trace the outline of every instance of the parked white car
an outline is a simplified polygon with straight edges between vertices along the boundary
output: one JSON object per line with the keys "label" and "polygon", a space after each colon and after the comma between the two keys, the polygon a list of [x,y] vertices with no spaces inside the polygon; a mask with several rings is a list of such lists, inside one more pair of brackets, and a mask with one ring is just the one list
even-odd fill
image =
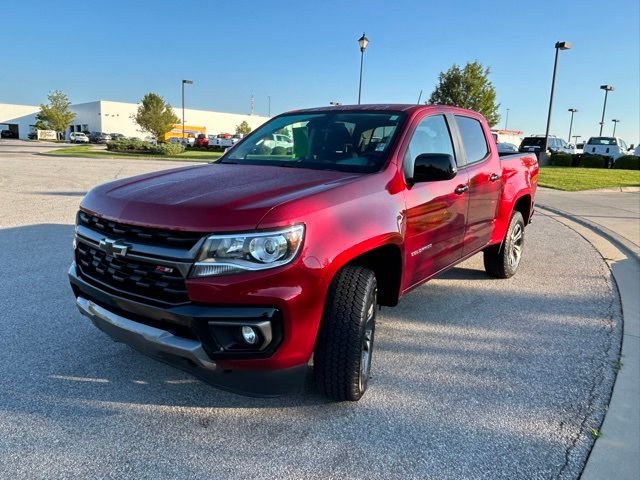
{"label": "parked white car", "polygon": [[583,154],[584,144],[584,142],[580,142],[576,144],[574,145],[576,146],[572,146],[573,150],[573,154]]}
{"label": "parked white car", "polygon": [[217,135],[208,135],[209,146],[214,146],[224,148],[228,148],[233,146],[240,141],[244,137],[240,134],[233,135],[221,133]]}
{"label": "parked white car", "polygon": [[282,134],[272,134],[265,137],[262,143],[270,148],[281,147],[286,149],[293,148],[293,142],[290,137]]}
{"label": "parked white car", "polygon": [[85,133],[79,132],[70,132],[69,136],[69,140],[73,143],[89,143],[89,139],[87,135]]}
{"label": "parked white car", "polygon": [[606,157],[610,157],[614,163],[617,158],[623,155],[627,155],[632,153],[624,140],[618,137],[591,137],[584,145],[583,153],[589,155],[600,155]]}

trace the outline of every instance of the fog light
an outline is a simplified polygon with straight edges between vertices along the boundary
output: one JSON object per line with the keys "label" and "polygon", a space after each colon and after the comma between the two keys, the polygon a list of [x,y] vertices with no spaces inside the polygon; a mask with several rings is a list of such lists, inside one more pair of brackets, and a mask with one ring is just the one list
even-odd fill
{"label": "fog light", "polygon": [[251,345],[253,345],[257,343],[258,339],[257,333],[255,332],[254,328],[253,328],[249,326],[243,326],[242,329],[242,336],[245,342]]}

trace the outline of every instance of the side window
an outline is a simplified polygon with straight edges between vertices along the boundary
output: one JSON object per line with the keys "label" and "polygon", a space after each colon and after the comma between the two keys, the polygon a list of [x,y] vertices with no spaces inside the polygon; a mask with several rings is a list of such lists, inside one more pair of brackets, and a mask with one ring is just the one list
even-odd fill
{"label": "side window", "polygon": [[410,178],[413,174],[413,165],[417,156],[424,153],[439,153],[448,154],[455,158],[451,136],[444,115],[436,115],[425,118],[421,121],[412,136],[403,160],[403,167],[405,178]]}
{"label": "side window", "polygon": [[456,119],[460,133],[461,139],[464,146],[468,164],[476,162],[485,158],[489,152],[488,147],[482,126],[479,121],[469,117],[461,116],[456,115]]}

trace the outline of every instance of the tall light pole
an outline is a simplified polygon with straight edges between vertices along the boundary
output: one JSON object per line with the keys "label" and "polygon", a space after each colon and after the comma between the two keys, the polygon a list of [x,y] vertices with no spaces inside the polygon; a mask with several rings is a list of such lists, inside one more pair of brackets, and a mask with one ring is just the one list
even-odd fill
{"label": "tall light pole", "polygon": [[571,137],[572,127],[574,115],[578,110],[574,108],[569,108],[568,111],[571,112],[571,116],[569,133],[568,138],[568,143],[570,143]]}
{"label": "tall light pole", "polygon": [[189,80],[183,79],[182,82],[182,138],[184,142],[185,136],[185,85],[188,84],[193,84],[193,80]]}
{"label": "tall light pole", "polygon": [[363,75],[363,59],[365,50],[369,42],[368,38],[366,36],[364,32],[363,35],[358,39],[358,43],[360,48],[361,53],[360,72],[359,81],[358,100],[358,104],[362,103],[361,102],[362,77]]}
{"label": "tall light pole", "polygon": [[556,75],[558,59],[558,55],[560,50],[567,50],[571,48],[571,42],[556,42],[555,47],[555,55],[551,89],[549,106],[547,122],[545,135],[544,150],[545,153],[547,149],[550,125],[552,110]]}
{"label": "tall light pole", "polygon": [[509,113],[510,109],[508,108],[507,107],[506,112],[505,126],[504,129],[506,130],[508,129],[508,125]]}
{"label": "tall light pole", "polygon": [[574,140],[574,145],[577,146],[578,141],[579,140],[577,139],[582,137],[579,135],[575,135],[573,136]]}
{"label": "tall light pole", "polygon": [[599,136],[602,136],[606,108],[607,98],[609,92],[614,90],[614,86],[606,84],[600,86],[600,89],[604,90],[605,92],[604,102],[603,107],[602,116],[600,124],[600,127]]}
{"label": "tall light pole", "polygon": [[614,124],[613,132],[612,136],[615,137],[616,127],[618,122],[620,122],[620,120],[618,119],[612,119],[612,121]]}

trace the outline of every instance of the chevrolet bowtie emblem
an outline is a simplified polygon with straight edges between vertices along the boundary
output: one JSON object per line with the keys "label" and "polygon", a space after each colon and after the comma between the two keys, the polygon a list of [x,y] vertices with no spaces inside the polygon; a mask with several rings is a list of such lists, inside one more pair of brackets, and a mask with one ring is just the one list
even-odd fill
{"label": "chevrolet bowtie emblem", "polygon": [[100,248],[107,254],[117,257],[118,256],[125,256],[127,252],[129,247],[127,245],[120,243],[119,244],[117,240],[113,240],[108,238],[103,238],[99,243]]}

